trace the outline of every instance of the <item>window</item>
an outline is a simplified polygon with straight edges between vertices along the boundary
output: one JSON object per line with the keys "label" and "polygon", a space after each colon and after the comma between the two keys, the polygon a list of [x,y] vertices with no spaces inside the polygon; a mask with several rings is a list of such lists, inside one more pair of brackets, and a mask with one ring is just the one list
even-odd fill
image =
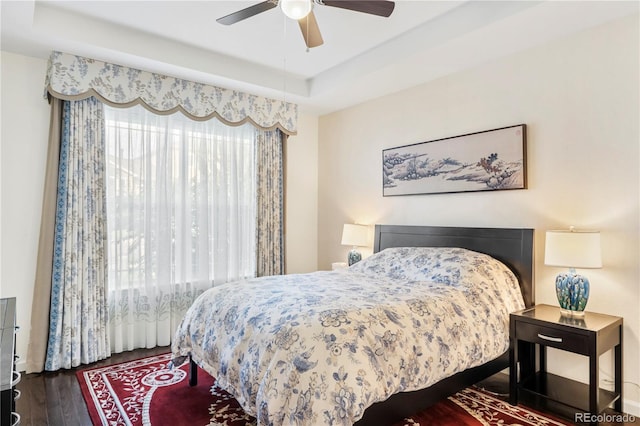
{"label": "window", "polygon": [[[107,233],[109,242],[108,273],[111,321],[126,329],[115,332],[127,340],[132,328],[139,343],[123,344],[122,350],[166,344],[179,320],[196,295],[215,284],[255,276],[256,265],[255,246],[256,235],[255,214],[256,209],[255,132],[251,124],[235,127],[226,126],[215,119],[201,122],[191,120],[178,113],[168,116],[155,115],[140,106],[122,109],[105,106],[105,133],[107,149]],[[152,323],[168,320],[167,336],[150,343],[148,334],[159,331],[138,331],[135,322]]]}

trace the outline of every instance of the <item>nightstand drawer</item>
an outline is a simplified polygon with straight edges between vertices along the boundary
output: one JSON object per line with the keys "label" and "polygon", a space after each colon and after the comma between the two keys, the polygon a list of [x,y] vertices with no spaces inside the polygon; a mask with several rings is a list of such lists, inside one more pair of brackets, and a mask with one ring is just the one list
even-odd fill
{"label": "nightstand drawer", "polygon": [[517,327],[517,339],[526,341],[564,350],[568,350],[575,353],[586,355],[588,354],[588,337],[583,335],[564,330],[551,328],[528,323],[520,322]]}

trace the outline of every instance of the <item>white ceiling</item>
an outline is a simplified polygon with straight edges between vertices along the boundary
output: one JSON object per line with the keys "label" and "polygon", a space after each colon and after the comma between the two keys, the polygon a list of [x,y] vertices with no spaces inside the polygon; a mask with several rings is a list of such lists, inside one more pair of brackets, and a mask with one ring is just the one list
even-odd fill
{"label": "white ceiling", "polygon": [[326,6],[316,6],[314,10],[325,44],[307,51],[296,22],[289,20],[276,8],[230,26],[219,25],[215,19],[260,2],[250,1],[1,1],[1,50],[45,58],[53,49],[211,84],[237,89],[299,103],[304,111],[322,114],[403,89],[507,55],[639,11],[639,1],[397,1],[392,17],[384,18]]}

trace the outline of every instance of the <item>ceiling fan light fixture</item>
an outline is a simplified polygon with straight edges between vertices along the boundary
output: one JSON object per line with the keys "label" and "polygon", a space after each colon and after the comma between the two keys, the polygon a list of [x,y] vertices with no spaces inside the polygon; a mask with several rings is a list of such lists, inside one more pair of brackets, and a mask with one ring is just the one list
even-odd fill
{"label": "ceiling fan light fixture", "polygon": [[288,17],[292,19],[297,20],[301,19],[305,17],[311,12],[312,6],[312,0],[280,0],[280,6],[284,14]]}

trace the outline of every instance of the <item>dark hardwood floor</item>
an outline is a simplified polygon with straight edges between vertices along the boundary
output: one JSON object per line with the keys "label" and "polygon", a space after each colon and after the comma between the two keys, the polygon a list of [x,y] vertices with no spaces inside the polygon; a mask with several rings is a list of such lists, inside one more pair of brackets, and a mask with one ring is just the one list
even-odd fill
{"label": "dark hardwood floor", "polygon": [[[508,374],[498,373],[476,384],[479,387],[493,394],[498,398],[507,401],[509,396]],[[639,425],[640,425],[640,418],[631,416],[626,416],[634,420],[630,422],[618,421],[604,421],[599,423],[599,426]],[[553,417],[573,422],[573,414],[567,414],[570,410],[563,414],[562,411],[558,411],[554,409],[549,409],[549,411],[541,411]],[[618,419],[617,412],[611,408],[606,408],[603,413],[614,417],[609,417],[612,419]],[[535,407],[524,401],[518,401],[525,406]],[[575,423],[579,425],[586,425],[589,423]]]}
{"label": "dark hardwood floor", "polygon": [[[34,374],[23,374],[21,382],[16,386],[21,393],[20,399],[16,401],[16,408],[21,417],[21,426],[91,426],[89,415],[76,376],[76,371],[88,368],[110,365],[165,353],[170,352],[170,347],[160,347],[151,349],[141,349],[114,355],[106,360],[72,369]],[[500,373],[480,383],[479,386],[506,399],[508,395],[508,376]],[[624,423],[600,423],[601,426],[620,425]],[[636,419],[636,424],[640,424],[640,419]],[[607,413],[614,413],[611,409]]]}
{"label": "dark hardwood floor", "polygon": [[35,374],[23,374],[17,388],[21,393],[20,399],[16,400],[16,409],[21,417],[21,426],[91,426],[91,422],[86,405],[82,396],[76,375],[77,371],[87,368],[103,366],[125,362],[149,356],[170,352],[170,347],[158,347],[151,349],[141,349],[112,355],[109,359],[68,370],[61,370],[57,372],[46,372]]}

